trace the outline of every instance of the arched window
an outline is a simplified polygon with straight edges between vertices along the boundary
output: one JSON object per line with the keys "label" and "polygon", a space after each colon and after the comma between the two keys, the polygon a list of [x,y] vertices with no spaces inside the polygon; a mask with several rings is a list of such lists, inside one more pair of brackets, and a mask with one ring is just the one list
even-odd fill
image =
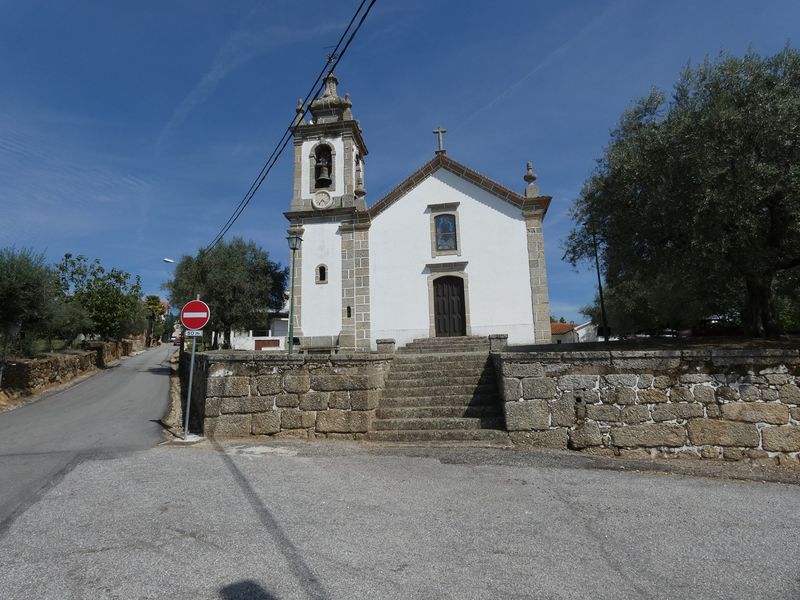
{"label": "arched window", "polygon": [[314,185],[315,189],[331,188],[333,175],[333,164],[331,147],[326,144],[320,144],[316,149],[314,155],[315,160],[314,173]]}
{"label": "arched window", "polygon": [[436,251],[448,251],[457,250],[458,246],[456,227],[456,217],[452,214],[443,214],[435,216],[435,229]]}
{"label": "arched window", "polygon": [[327,283],[328,281],[327,274],[328,276],[326,265],[322,264],[316,267],[316,273],[315,280],[317,284]]}

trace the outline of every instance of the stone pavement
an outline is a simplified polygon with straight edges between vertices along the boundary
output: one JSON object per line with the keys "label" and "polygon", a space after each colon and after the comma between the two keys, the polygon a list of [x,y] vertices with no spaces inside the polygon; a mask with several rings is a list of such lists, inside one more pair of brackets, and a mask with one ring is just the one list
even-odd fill
{"label": "stone pavement", "polygon": [[6,600],[39,599],[170,598],[240,600],[311,598],[687,598],[718,599],[747,598],[796,599],[800,594],[796,557],[800,554],[800,486],[597,469],[589,458],[490,448],[428,448],[369,446],[343,442],[204,443],[193,446],[166,445],[128,455],[82,462],[0,533],[0,596]]}

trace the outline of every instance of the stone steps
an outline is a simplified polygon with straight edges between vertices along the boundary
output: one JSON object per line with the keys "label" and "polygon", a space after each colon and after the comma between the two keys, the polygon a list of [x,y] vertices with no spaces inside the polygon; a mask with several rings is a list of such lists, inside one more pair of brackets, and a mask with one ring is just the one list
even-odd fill
{"label": "stone steps", "polygon": [[470,385],[496,385],[494,373],[482,372],[477,374],[463,375],[464,374],[453,375],[426,373],[426,377],[421,378],[419,374],[413,374],[410,372],[401,374],[390,374],[387,378],[387,385],[390,381],[393,387],[411,388],[419,387],[422,382],[425,386]]}
{"label": "stone steps", "polygon": [[500,406],[493,404],[486,405],[456,406],[428,406],[406,407],[385,407],[377,409],[376,414],[377,419],[415,419],[438,418],[495,418],[502,417],[502,412]]}
{"label": "stone steps", "polygon": [[459,418],[451,417],[449,418],[423,418],[391,419],[377,419],[375,422],[375,430],[469,430],[486,428],[491,429],[496,428],[502,425],[502,420],[496,417],[492,418]]}
{"label": "stone steps", "polygon": [[395,355],[392,368],[399,367],[406,369],[421,365],[427,366],[430,368],[448,368],[452,366],[474,366],[479,364],[484,365],[490,362],[486,352],[443,352],[431,354],[411,354]]}
{"label": "stone steps", "polygon": [[397,351],[403,354],[412,353],[450,353],[454,351],[460,351],[489,352],[489,339],[486,337],[474,337],[427,338],[417,339],[402,347]]}
{"label": "stone steps", "polygon": [[454,395],[477,394],[486,395],[497,392],[496,384],[450,385],[443,384],[437,385],[428,385],[421,381],[420,384],[415,386],[396,386],[392,385],[385,387],[383,395],[384,398],[406,397],[429,396],[441,396]]}
{"label": "stone steps", "polygon": [[409,348],[408,346],[398,349],[397,352],[402,355],[417,354],[447,354],[488,352],[489,348],[487,342],[486,346],[475,344],[462,344],[445,347],[430,346],[428,347],[413,347]]}
{"label": "stone steps", "polygon": [[386,385],[368,439],[398,442],[492,441],[508,439],[503,429],[504,423],[493,365],[489,358],[488,339],[467,342],[442,339],[416,341],[408,346],[405,353],[396,354],[386,380]]}
{"label": "stone steps", "polygon": [[463,408],[471,407],[499,405],[498,397],[494,394],[484,395],[460,394],[440,396],[423,396],[382,398],[380,405],[381,408],[409,408],[420,407],[459,406]]}
{"label": "stone steps", "polygon": [[367,434],[367,439],[371,441],[386,442],[404,442],[408,443],[421,442],[468,441],[490,443],[508,444],[509,440],[507,432],[501,430],[483,429],[473,429],[471,430],[389,430],[373,431]]}

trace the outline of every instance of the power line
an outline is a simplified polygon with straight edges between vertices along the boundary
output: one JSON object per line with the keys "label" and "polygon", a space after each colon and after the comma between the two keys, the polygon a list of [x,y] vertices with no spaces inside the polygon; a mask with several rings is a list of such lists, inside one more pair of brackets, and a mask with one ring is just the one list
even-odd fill
{"label": "power line", "polygon": [[[243,211],[259,187],[264,175],[269,171],[271,161],[279,156],[285,146],[285,138],[290,135],[294,119],[286,129],[270,155],[237,207],[210,244],[205,248],[208,250],[214,247],[224,236]],[[336,52],[366,1],[362,0],[336,45],[333,52]],[[305,106],[326,70],[331,61],[330,54],[328,60],[309,90],[303,102],[303,106]],[[303,111],[303,116],[305,116],[307,109]]]}
{"label": "power line", "polygon": [[[296,115],[289,124],[262,168],[232,214],[209,245],[203,251],[209,251],[220,242],[246,208],[277,161],[288,144],[294,123],[299,119]],[[327,61],[312,85],[302,103],[303,110],[299,117],[301,122],[309,110],[309,99],[319,95],[323,87],[321,81],[326,73],[332,73],[346,53],[351,43],[377,0],[371,0],[355,28],[350,34],[341,51],[338,50],[367,1],[362,0],[333,50],[328,55]]]}

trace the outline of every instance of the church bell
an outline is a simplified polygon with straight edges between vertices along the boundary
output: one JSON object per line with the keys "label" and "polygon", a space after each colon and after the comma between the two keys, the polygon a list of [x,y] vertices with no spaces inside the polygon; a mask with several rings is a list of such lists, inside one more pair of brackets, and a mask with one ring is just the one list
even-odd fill
{"label": "church bell", "polygon": [[329,187],[331,184],[331,179],[329,173],[328,164],[324,163],[319,166],[318,175],[316,179],[316,187],[318,188]]}

